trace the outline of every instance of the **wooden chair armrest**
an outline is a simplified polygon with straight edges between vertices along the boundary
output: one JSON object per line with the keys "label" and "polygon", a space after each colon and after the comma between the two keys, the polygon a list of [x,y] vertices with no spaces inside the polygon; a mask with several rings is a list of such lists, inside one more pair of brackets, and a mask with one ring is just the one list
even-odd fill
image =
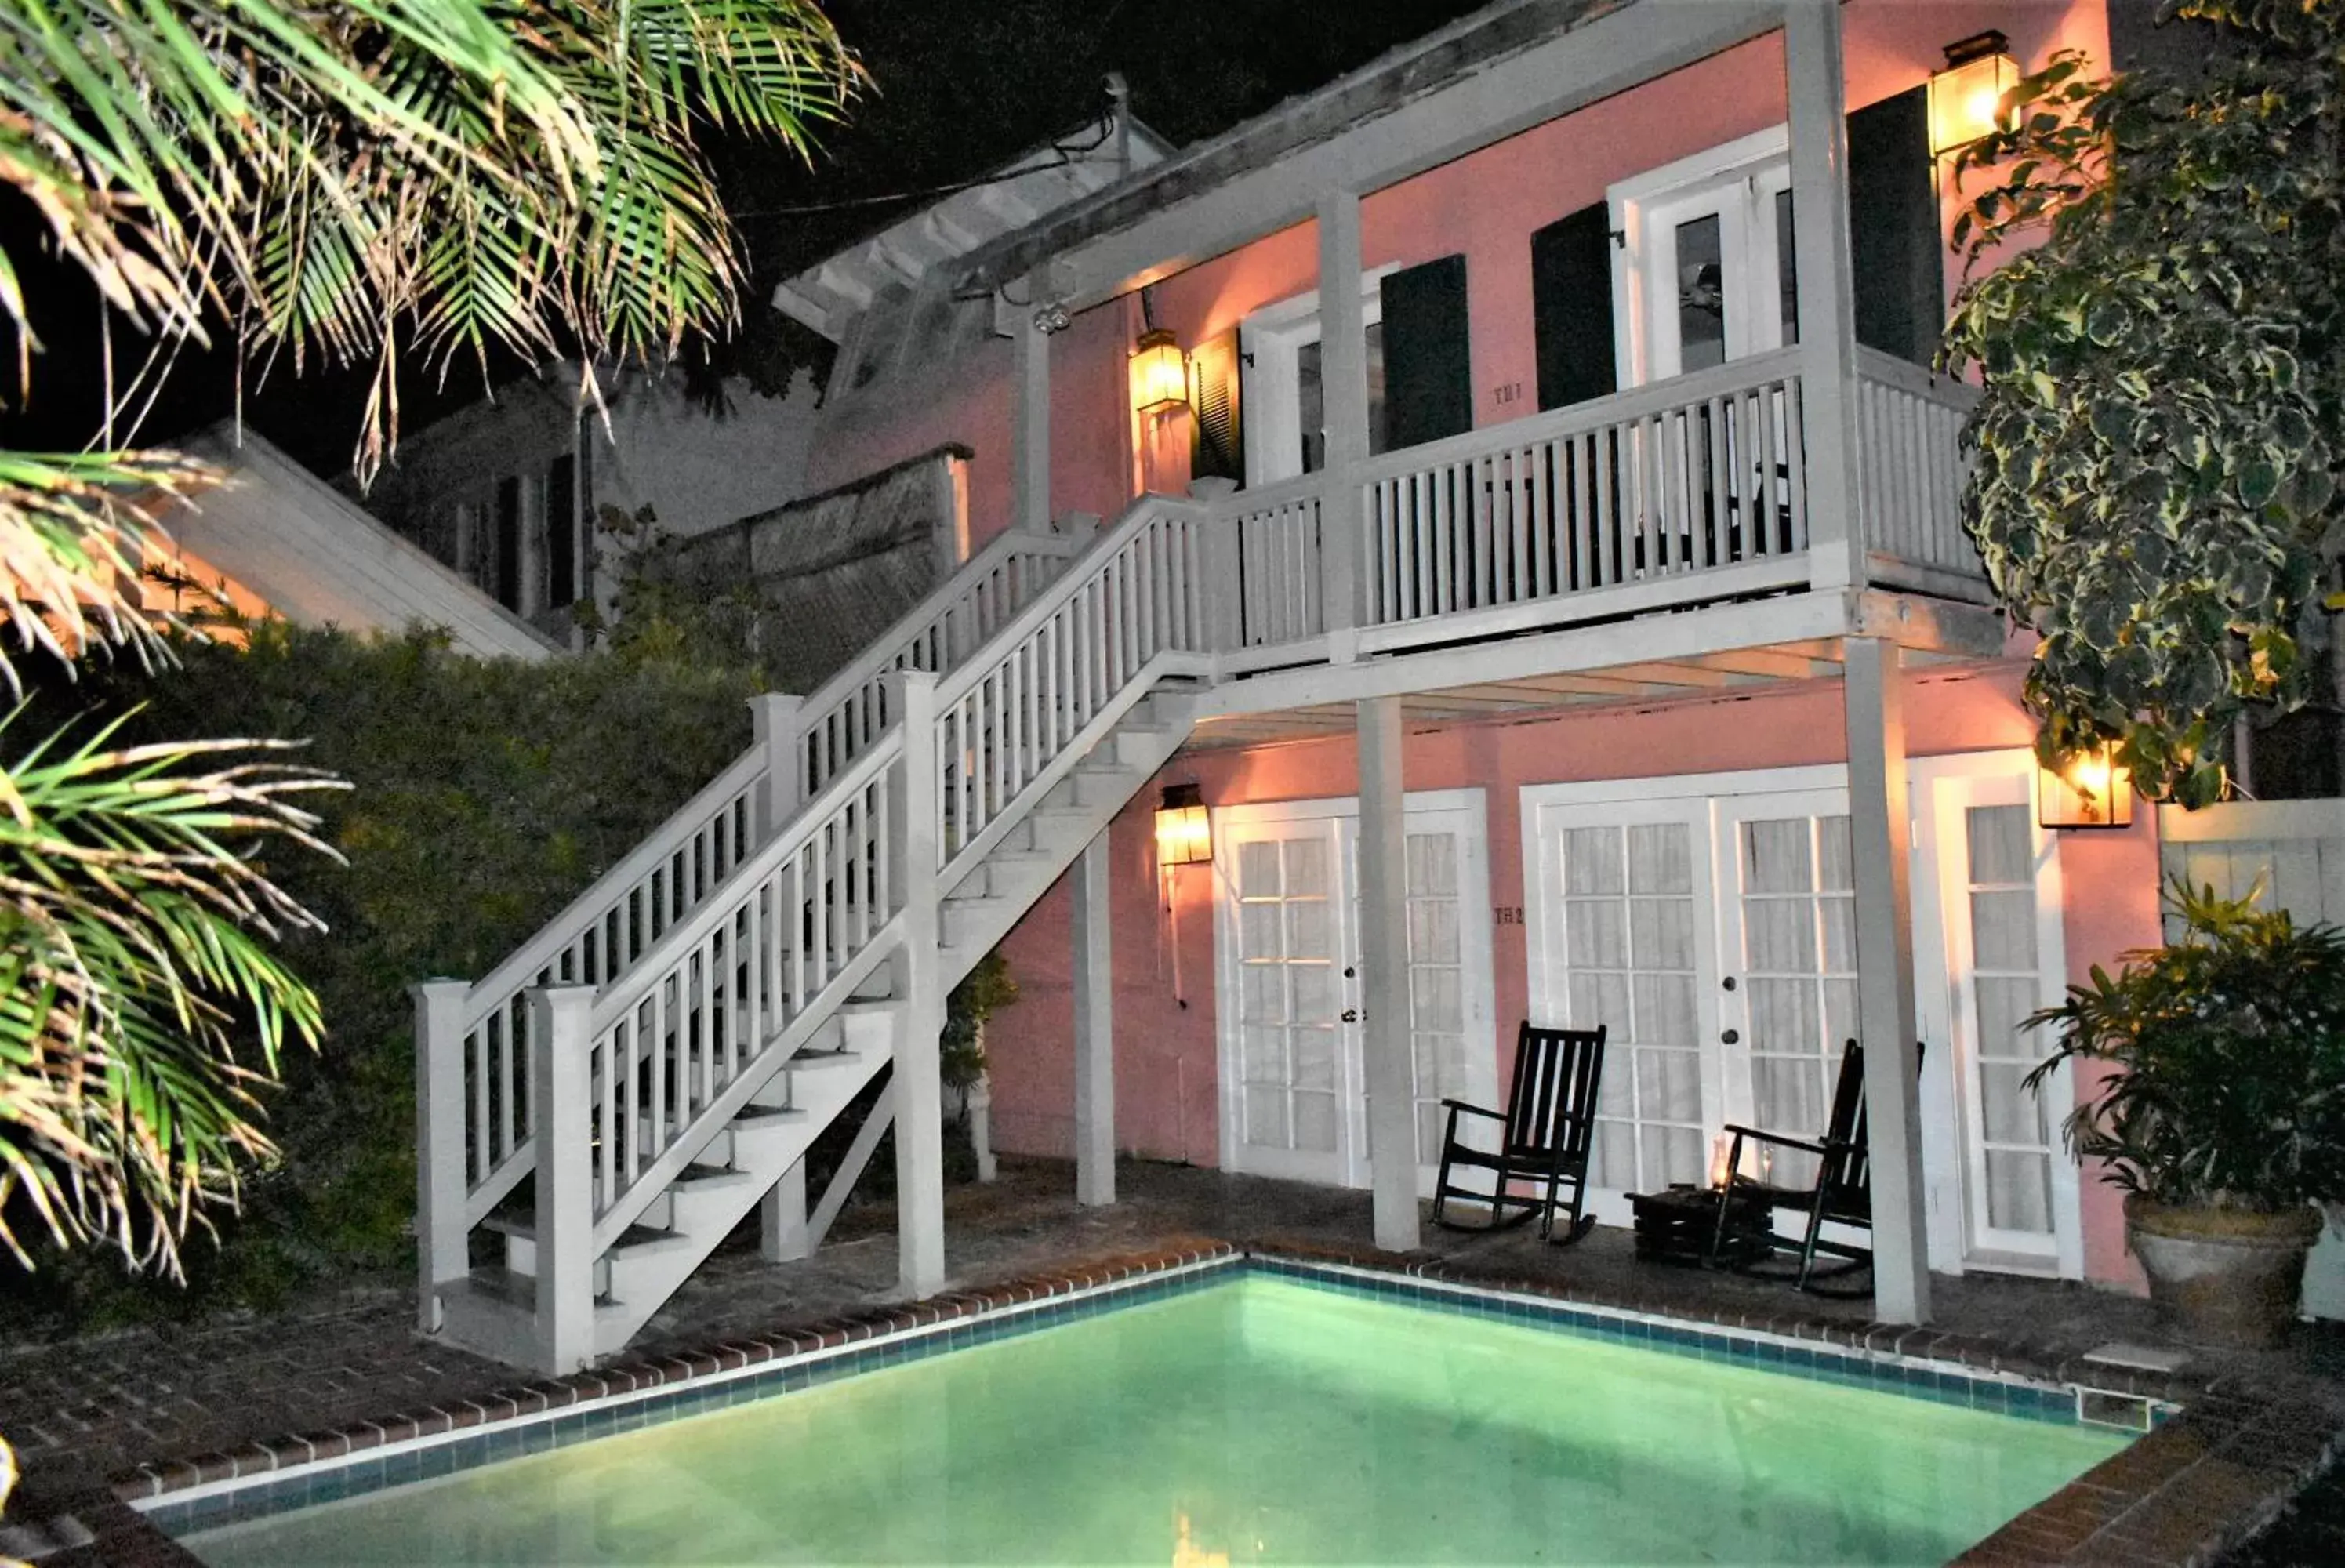
{"label": "wooden chair armrest", "polygon": [[1440,1103],[1449,1109],[1475,1114],[1491,1119],[1503,1121],[1507,1118],[1502,1113],[1455,1099],[1444,1098]]}
{"label": "wooden chair armrest", "polygon": [[1781,1147],[1795,1148],[1822,1157],[1833,1150],[1830,1143],[1804,1139],[1748,1128],[1736,1124],[1726,1124],[1724,1130],[1741,1138],[1748,1138]]}

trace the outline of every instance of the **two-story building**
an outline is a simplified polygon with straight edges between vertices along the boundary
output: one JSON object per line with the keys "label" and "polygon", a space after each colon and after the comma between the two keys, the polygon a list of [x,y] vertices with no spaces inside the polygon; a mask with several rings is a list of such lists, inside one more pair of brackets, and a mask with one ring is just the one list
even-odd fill
{"label": "two-story building", "polygon": [[[1517,1019],[1609,1029],[1592,1206],[1621,1224],[1629,1193],[1704,1180],[1726,1123],[1820,1131],[1844,1040],[1867,1045],[1878,1314],[1924,1320],[1933,1270],[2129,1281],[2117,1194],[2080,1173],[2058,1138],[2078,1085],[2023,1086],[2048,1043],[2023,1022],[2089,967],[2159,939],[2157,813],[2077,829],[2069,781],[2040,775],[2019,692],[2029,650],[1995,608],[1958,515],[1969,389],[1930,367],[1956,271],[1945,238],[1960,202],[1942,155],[1981,131],[2000,84],[2065,48],[2110,57],[2103,0],[1503,0],[1269,113],[856,291],[810,272],[778,301],[839,347],[805,462],[815,491],[944,448],[960,452],[967,563],[814,693],[766,703],[756,749],[492,976],[425,996],[424,1316],[475,1343],[560,1366],[623,1342],[737,1219],[762,1203],[770,1257],[804,1255],[893,1118],[907,1290],[945,1280],[933,1054],[947,989],[999,944],[1023,993],[990,1031],[995,1137],[1004,1149],[1073,1156],[1084,1200],[1112,1201],[1117,1150],[1374,1191],[1377,1243],[1413,1247],[1445,1097],[1497,1104]],[[893,1087],[833,1191],[809,1206],[801,1156],[812,1135],[890,1061]],[[2168,845],[2174,867],[2245,880],[2313,827],[2270,819],[2249,851]],[[505,1270],[467,1279],[463,1238],[482,1224],[507,1236]],[[542,1231],[499,1208],[531,1178],[563,1266],[541,1266]],[[1158,835],[1161,807],[1203,804],[1210,835]]]}

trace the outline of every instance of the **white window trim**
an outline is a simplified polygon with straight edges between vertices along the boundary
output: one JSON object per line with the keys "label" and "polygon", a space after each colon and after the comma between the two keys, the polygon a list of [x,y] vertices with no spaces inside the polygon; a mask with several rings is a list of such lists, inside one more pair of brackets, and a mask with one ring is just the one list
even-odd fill
{"label": "white window trim", "polygon": [[[1777,125],[1651,169],[1608,187],[1609,222],[1619,241],[1612,250],[1617,364],[1621,390],[1650,380],[1658,355],[1650,296],[1651,234],[1658,231],[1657,215],[1680,198],[1737,173],[1781,177],[1781,183],[1788,187],[1789,126]],[[1747,257],[1735,254],[1741,237],[1728,238],[1727,267],[1746,278],[1745,292],[1753,298],[1773,298],[1776,266],[1774,253]],[[1772,319],[1761,310],[1756,319]]]}
{"label": "white window trim", "polygon": [[[1315,289],[1267,305],[1243,319],[1239,326],[1244,384],[1242,400],[1247,486],[1254,488],[1300,476],[1301,440],[1297,359],[1301,347],[1322,340],[1318,290]],[[1362,275],[1363,329],[1381,323],[1381,280],[1402,268],[1396,261],[1365,270]]]}

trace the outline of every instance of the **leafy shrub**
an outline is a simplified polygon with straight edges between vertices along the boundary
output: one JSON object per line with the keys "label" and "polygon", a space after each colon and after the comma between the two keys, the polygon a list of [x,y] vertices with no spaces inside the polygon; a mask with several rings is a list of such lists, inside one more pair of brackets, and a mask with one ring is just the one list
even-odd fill
{"label": "leafy shrub", "polygon": [[46,729],[77,711],[127,715],[128,739],[227,733],[308,739],[299,760],[350,779],[351,790],[318,797],[319,835],[348,857],[344,868],[310,855],[274,858],[267,872],[325,923],[322,932],[290,934],[282,953],[320,997],[328,1037],[320,1053],[289,1052],[281,1087],[261,1097],[280,1154],[248,1183],[243,1215],[221,1224],[220,1246],[189,1245],[188,1296],[132,1280],[108,1259],[44,1257],[33,1281],[8,1280],[6,1295],[20,1307],[69,1310],[82,1322],[239,1303],[266,1305],[309,1280],[409,1267],[413,1193],[413,1061],[409,984],[431,975],[482,976],[748,744],[750,673],[665,656],[655,636],[586,657],[529,663],[462,657],[426,634],[383,641],[269,623],[242,650],[218,643],[183,646],[177,668],[98,670],[42,696]]}
{"label": "leafy shrub", "polygon": [[2076,1057],[2111,1064],[2117,1070],[2066,1118],[2066,1138],[2074,1153],[2110,1162],[2104,1179],[2156,1202],[2272,1211],[2345,1199],[2345,932],[2328,925],[2299,928],[2289,916],[2177,884],[2169,896],[2186,928],[2183,941],[2134,953],[2116,977],[2095,966],[2089,985],[2073,986],[2066,1003],[2035,1015],[2030,1025],[2057,1028],[2059,1046],[2025,1080],[2038,1090],[2060,1063]]}

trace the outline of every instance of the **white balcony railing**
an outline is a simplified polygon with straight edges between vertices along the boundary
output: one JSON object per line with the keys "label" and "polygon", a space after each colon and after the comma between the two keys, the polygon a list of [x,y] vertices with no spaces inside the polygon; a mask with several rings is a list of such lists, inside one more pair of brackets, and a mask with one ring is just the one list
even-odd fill
{"label": "white balcony railing", "polygon": [[[1786,348],[1574,406],[1375,457],[1359,470],[1357,624],[1366,647],[1509,631],[1569,618],[1579,599],[1591,614],[1649,609],[1802,585],[1812,578],[1799,350]],[[1858,501],[1874,582],[1974,598],[1985,586],[1977,558],[1959,524],[1960,430],[1975,392],[1899,360],[1864,349],[1858,389],[1865,495]],[[1222,644],[1246,663],[1277,662],[1255,652],[1309,642],[1326,632],[1328,475],[1313,473],[1217,501],[1209,528],[1234,534],[1235,610],[1223,619]]]}

